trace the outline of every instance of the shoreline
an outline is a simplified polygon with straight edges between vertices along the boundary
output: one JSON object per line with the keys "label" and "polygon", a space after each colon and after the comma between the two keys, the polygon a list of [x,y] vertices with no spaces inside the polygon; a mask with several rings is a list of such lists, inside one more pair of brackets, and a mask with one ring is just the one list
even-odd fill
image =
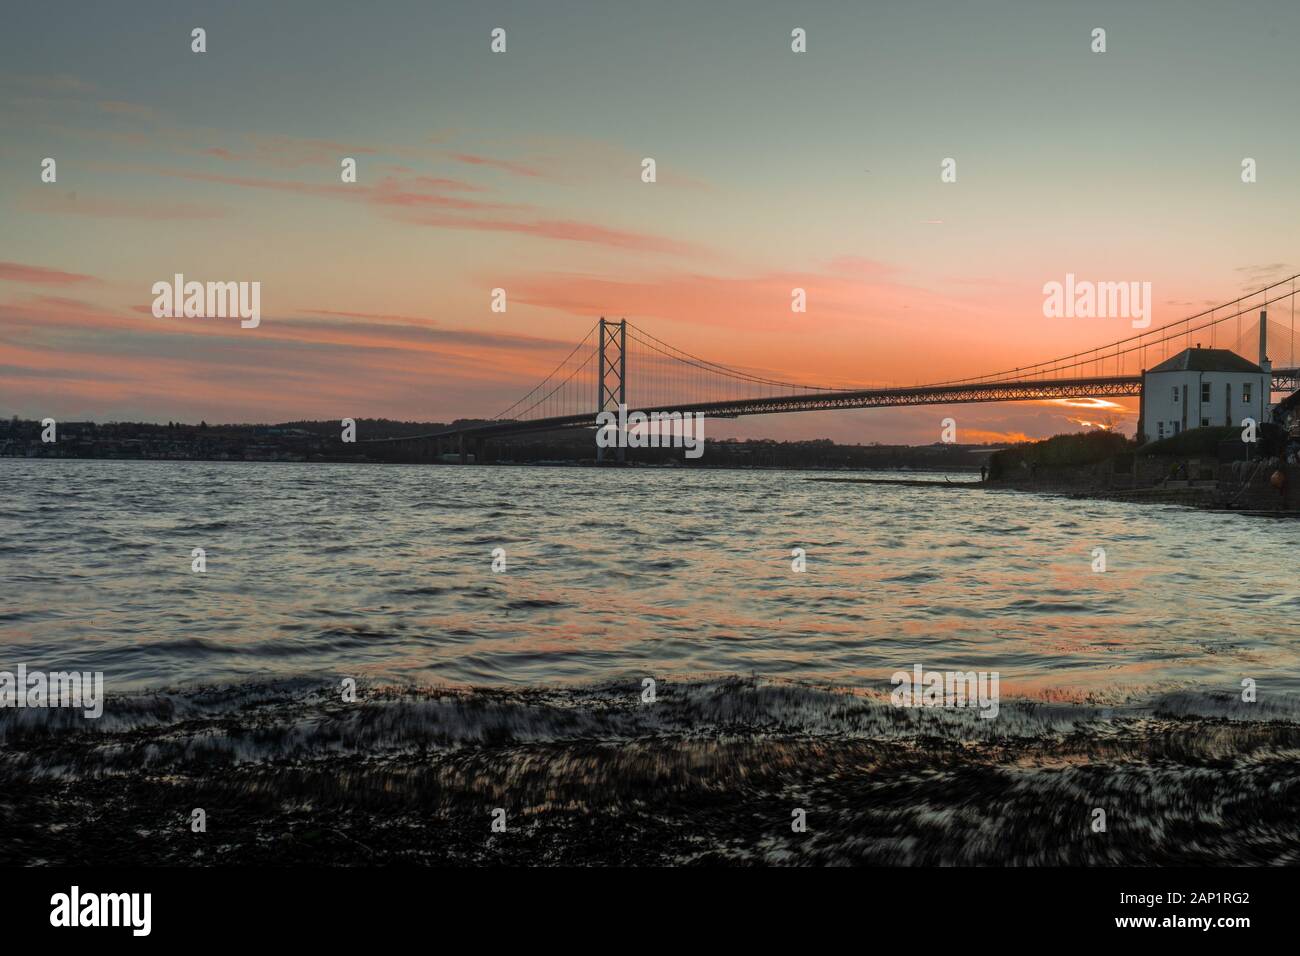
{"label": "shoreline", "polygon": [[814,477],[807,481],[951,489],[1019,492],[1092,501],[1110,501],[1130,504],[1176,506],[1216,514],[1234,514],[1255,517],[1271,517],[1283,519],[1300,519],[1300,509],[1276,509],[1216,507],[1213,502],[1197,500],[1205,496],[1194,491],[1189,495],[1186,489],[1151,488],[1104,491],[1085,491],[1069,484],[1032,485],[999,481],[938,481],[931,479],[893,479],[834,477]]}
{"label": "shoreline", "polygon": [[[256,684],[111,698],[101,726],[58,715],[33,724],[0,710],[0,825],[18,837],[5,842],[4,864],[259,865],[1181,865],[1299,864],[1300,723],[1289,710],[1265,707],[1250,719],[1228,697],[1189,702],[1175,696],[1138,709],[1004,700],[1001,719],[981,721],[970,711],[894,708],[877,700],[792,683],[732,678],[661,686],[658,703],[644,707],[636,684],[510,691],[366,688],[363,703],[344,705],[327,685]],[[1089,823],[1096,807],[1107,811],[1108,832],[1093,832]],[[206,833],[191,831],[192,809],[206,812]],[[807,832],[790,827],[794,809],[806,811]],[[490,829],[495,808],[505,810],[506,831]]]}

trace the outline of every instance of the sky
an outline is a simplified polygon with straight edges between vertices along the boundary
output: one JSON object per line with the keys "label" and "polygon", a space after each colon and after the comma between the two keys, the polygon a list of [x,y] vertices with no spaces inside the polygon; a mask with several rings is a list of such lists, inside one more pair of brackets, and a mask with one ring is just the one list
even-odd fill
{"label": "sky", "polygon": [[[690,353],[783,380],[826,385],[915,384],[1010,368],[1112,341],[1132,332],[1128,318],[1045,318],[1043,284],[1066,278],[1150,282],[1157,326],[1300,271],[1297,243],[1300,3],[1241,3],[842,2],[382,3],[69,3],[10,6],[0,41],[0,410],[28,418],[234,422],[377,417],[426,421],[492,416],[534,387],[602,315],[622,318]],[[1022,403],[804,413],[720,421],[710,435],[920,443],[938,440],[942,417],[955,416],[961,441],[1002,441],[1110,424],[1133,431],[1135,402]],[[254,329],[229,319],[154,317],[152,286],[179,273],[192,280],[261,282],[261,323]],[[356,159],[357,182],[341,182],[342,158]],[[792,288],[806,289],[807,312],[791,311]],[[492,29],[506,30],[506,52],[491,52]],[[806,52],[791,51],[792,29],[806,30]],[[192,51],[194,27],[206,30],[206,53]],[[506,290],[506,312],[491,311],[494,288]],[[43,159],[56,160],[56,182],[42,182]],[[1256,182],[1241,182],[1245,157],[1256,161]],[[656,182],[641,181],[644,158],[655,159]],[[956,182],[940,180],[944,159],[955,159]],[[1105,29],[1106,52],[1093,52],[1093,29]]]}

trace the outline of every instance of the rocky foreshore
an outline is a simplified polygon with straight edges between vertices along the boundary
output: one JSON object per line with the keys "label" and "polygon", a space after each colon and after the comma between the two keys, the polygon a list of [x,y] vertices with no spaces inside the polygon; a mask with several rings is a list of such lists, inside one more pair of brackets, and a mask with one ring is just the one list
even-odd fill
{"label": "rocky foreshore", "polygon": [[308,682],[230,686],[111,698],[99,722],[56,711],[0,711],[0,829],[7,834],[0,861],[28,865],[424,864],[1165,865],[1300,864],[1300,726],[1292,712],[1218,698],[1176,695],[1130,706],[1004,701],[998,719],[985,721],[969,711],[899,709],[884,700],[801,685],[736,679],[660,686],[657,702],[644,704],[637,685],[505,692],[370,688],[358,703],[342,703],[335,688]]}

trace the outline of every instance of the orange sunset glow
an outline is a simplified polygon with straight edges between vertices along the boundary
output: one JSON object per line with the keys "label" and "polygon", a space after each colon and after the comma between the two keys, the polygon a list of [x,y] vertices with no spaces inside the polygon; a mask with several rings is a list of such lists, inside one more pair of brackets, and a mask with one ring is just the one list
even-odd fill
{"label": "orange sunset glow", "polygon": [[[376,417],[434,422],[496,415],[548,373],[598,317],[623,318],[695,355],[770,378],[829,387],[908,385],[981,375],[1104,344],[1130,332],[1127,320],[1044,317],[1044,285],[1070,274],[1150,282],[1157,326],[1285,274],[1286,235],[1270,212],[1287,186],[1263,179],[1245,196],[1226,186],[1201,191],[1212,230],[1178,199],[1189,184],[1160,178],[1162,156],[1205,153],[1120,115],[1115,121],[1154,165],[1111,178],[1120,160],[1102,143],[1066,138],[1056,117],[1106,77],[1087,79],[1050,110],[1036,110],[1033,90],[1010,93],[980,127],[962,118],[996,79],[978,71],[946,98],[845,131],[833,120],[855,95],[854,85],[831,87],[780,58],[739,96],[753,107],[800,103],[794,127],[753,109],[720,109],[738,96],[699,76],[750,56],[744,38],[661,84],[692,91],[672,120],[617,83],[595,90],[563,70],[543,97],[521,88],[503,105],[494,88],[532,75],[534,50],[500,60],[491,79],[458,48],[428,63],[434,81],[399,85],[366,70],[349,79],[366,109],[336,109],[325,93],[327,72],[308,42],[275,48],[305,85],[292,112],[250,107],[260,38],[234,54],[254,75],[193,59],[184,48],[160,64],[176,84],[141,85],[130,72],[130,40],[120,62],[78,49],[54,66],[10,58],[0,79],[0,100],[18,135],[3,142],[5,231],[0,240],[0,398],[10,415],[102,420],[271,422],[303,418]],[[922,442],[935,440],[934,408],[771,415],[719,423],[719,436]],[[998,442],[1099,426],[1133,430],[1134,402],[1086,405],[1051,402],[966,406],[958,418],[967,438]],[[199,281],[260,281],[263,319],[255,330],[217,319],[153,316],[150,287],[179,273]],[[640,53],[589,24],[573,40]],[[1015,110],[1021,123],[1014,144],[996,136],[999,110]],[[272,29],[252,11],[228,12],[229,29]],[[1184,174],[1208,186],[1222,174],[1209,156]],[[851,52],[828,41],[825,68],[840,71]],[[915,142],[936,127],[953,130],[952,145]],[[56,181],[41,181],[41,157],[58,162]],[[939,166],[954,153],[955,181],[942,181]],[[653,184],[639,175],[647,156],[658,166]],[[891,53],[892,70],[925,72]],[[1134,203],[1161,210],[1134,223]],[[504,290],[505,312],[489,308],[495,289]],[[794,289],[806,295],[806,312],[790,308]],[[1086,59],[1059,66],[1086,78]],[[350,160],[356,181],[339,176]]]}

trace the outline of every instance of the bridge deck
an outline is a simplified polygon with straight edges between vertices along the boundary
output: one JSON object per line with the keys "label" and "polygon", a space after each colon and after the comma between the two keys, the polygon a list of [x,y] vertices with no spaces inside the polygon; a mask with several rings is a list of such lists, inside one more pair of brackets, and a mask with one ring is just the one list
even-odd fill
{"label": "bridge deck", "polygon": [[[860,390],[828,391],[782,396],[631,409],[644,412],[700,412],[717,417],[721,417],[837,409],[1041,400],[1047,399],[1126,397],[1138,396],[1141,391],[1141,376],[1115,376],[1051,380],[1006,381],[986,383],[974,382]],[[434,432],[400,438],[373,439],[372,441],[407,441],[460,436],[485,437],[577,427],[594,427],[593,412],[526,420],[486,421],[456,425]],[[1274,369],[1273,391],[1293,390],[1300,387],[1300,369]]]}

